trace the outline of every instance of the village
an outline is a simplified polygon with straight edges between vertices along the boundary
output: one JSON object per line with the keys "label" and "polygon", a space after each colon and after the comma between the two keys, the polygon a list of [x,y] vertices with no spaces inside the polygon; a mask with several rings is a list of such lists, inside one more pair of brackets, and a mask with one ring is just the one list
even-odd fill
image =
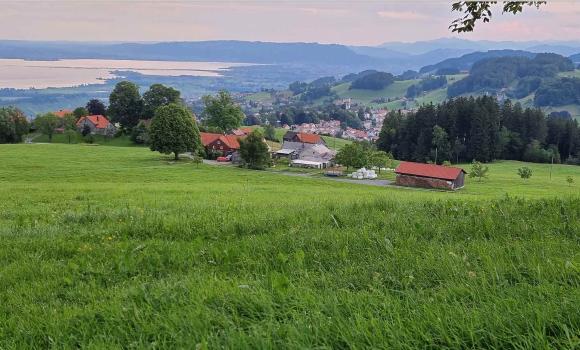
{"label": "village", "polygon": [[[311,175],[318,174],[333,178],[348,178],[355,182],[364,180],[363,184],[392,185],[450,190],[456,190],[464,187],[465,170],[456,167],[408,162],[402,162],[394,169],[378,166],[372,166],[368,169],[364,167],[349,173],[345,167],[337,161],[336,157],[339,151],[330,147],[321,135],[337,135],[340,129],[340,123],[336,121],[324,121],[317,124],[304,124],[291,128],[286,125],[282,127],[287,130],[283,135],[280,143],[265,140],[274,168],[296,169],[290,174],[296,174],[296,171]],[[227,134],[221,133],[200,132],[200,138],[208,164],[223,165],[238,165],[242,163],[240,152],[240,141],[254,131],[256,127],[241,127]],[[112,138],[118,128],[105,115],[87,115],[76,120],[76,131],[84,135],[99,135]],[[379,131],[388,112],[382,110],[369,114],[369,119]],[[363,130],[347,130],[343,137],[348,133],[354,136],[344,138],[360,141],[374,141],[374,137],[362,136]],[[52,113],[62,121],[73,114],[71,110],[60,110]],[[55,133],[64,133],[65,129],[61,127],[55,129]],[[395,176],[395,181],[389,181],[392,177],[385,177],[389,172]],[[149,119],[140,121],[147,126],[151,123]]]}

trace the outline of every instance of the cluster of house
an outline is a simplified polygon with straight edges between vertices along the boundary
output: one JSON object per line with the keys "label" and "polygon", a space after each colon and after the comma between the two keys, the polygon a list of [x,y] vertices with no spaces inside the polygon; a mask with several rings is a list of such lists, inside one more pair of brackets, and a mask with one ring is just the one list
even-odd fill
{"label": "cluster of house", "polygon": [[[283,137],[282,148],[273,152],[269,146],[273,158],[278,159],[288,159],[290,165],[296,167],[318,168],[320,169],[327,168],[333,165],[334,158],[336,155],[336,151],[329,149],[320,135],[292,131],[288,131]],[[234,131],[228,135],[204,132],[200,133],[202,144],[208,154],[212,153],[217,156],[225,157],[234,163],[238,163],[240,160],[239,152],[240,146],[239,140],[248,135],[253,130],[250,128],[241,128]]]}
{"label": "cluster of house", "polygon": [[328,121],[321,121],[318,123],[305,123],[297,125],[294,125],[292,129],[296,132],[303,133],[332,135],[333,136],[338,135],[341,131],[341,125],[340,121],[336,120],[332,120]]}
{"label": "cluster of house", "polygon": [[285,158],[289,160],[291,166],[297,167],[316,168],[320,169],[327,168],[332,166],[336,155],[336,151],[328,148],[323,138],[319,135],[292,131],[288,131],[283,137],[282,148],[274,153],[273,156],[278,159]]}
{"label": "cluster of house", "polygon": [[[112,123],[108,119],[108,118],[102,115],[88,115],[90,116],[80,117],[76,123],[76,127],[78,131],[82,133],[86,130],[91,134],[101,135],[106,136],[113,136],[117,131],[117,127]],[[70,110],[63,109],[52,113],[57,117],[62,119],[69,115],[74,113]],[[63,133],[65,129],[61,127],[54,130],[57,133]]]}
{"label": "cluster of house", "polygon": [[344,130],[341,126],[341,122],[337,120],[321,121],[318,123],[306,123],[290,126],[283,126],[296,132],[305,133],[339,136],[345,139],[361,141],[375,141],[377,140],[388,111],[383,109],[378,110],[374,110],[369,113],[364,114],[363,129],[357,129],[348,127]]}

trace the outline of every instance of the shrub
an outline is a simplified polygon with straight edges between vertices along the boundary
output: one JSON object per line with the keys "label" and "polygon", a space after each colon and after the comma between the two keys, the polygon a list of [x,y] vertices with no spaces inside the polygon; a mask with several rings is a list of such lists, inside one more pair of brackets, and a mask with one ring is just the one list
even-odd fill
{"label": "shrub", "polygon": [[552,148],[550,149],[543,149],[538,141],[534,139],[527,147],[524,153],[523,158],[524,161],[538,163],[551,163],[553,159],[554,163],[560,163],[560,155],[557,149]]}
{"label": "shrub", "polygon": [[471,178],[478,178],[478,181],[480,181],[484,178],[487,178],[489,169],[488,166],[483,165],[482,163],[474,160],[472,163],[471,173],[470,171],[469,176]]}
{"label": "shrub", "polygon": [[522,167],[517,170],[518,175],[523,179],[526,180],[532,177],[532,170],[528,167]]}

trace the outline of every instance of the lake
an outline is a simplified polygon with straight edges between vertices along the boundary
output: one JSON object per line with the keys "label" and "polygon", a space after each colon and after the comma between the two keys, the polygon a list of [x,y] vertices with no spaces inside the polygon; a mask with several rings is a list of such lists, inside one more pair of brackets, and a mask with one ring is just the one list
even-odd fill
{"label": "lake", "polygon": [[220,77],[224,71],[234,67],[249,66],[253,64],[241,63],[207,62],[148,61],[134,60],[69,59],[53,61],[30,61],[19,59],[0,59],[0,88],[28,89],[32,88],[41,89],[51,87],[72,87],[87,84],[104,84],[107,80],[122,77],[114,71],[131,71],[146,75],[163,76],[187,76]]}

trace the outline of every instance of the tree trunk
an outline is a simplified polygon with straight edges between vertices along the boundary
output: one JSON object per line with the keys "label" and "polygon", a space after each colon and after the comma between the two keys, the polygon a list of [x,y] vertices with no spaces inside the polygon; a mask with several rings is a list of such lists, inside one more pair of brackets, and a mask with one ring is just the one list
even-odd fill
{"label": "tree trunk", "polygon": [[174,160],[177,161],[179,160],[179,152],[174,152],[175,155]]}

